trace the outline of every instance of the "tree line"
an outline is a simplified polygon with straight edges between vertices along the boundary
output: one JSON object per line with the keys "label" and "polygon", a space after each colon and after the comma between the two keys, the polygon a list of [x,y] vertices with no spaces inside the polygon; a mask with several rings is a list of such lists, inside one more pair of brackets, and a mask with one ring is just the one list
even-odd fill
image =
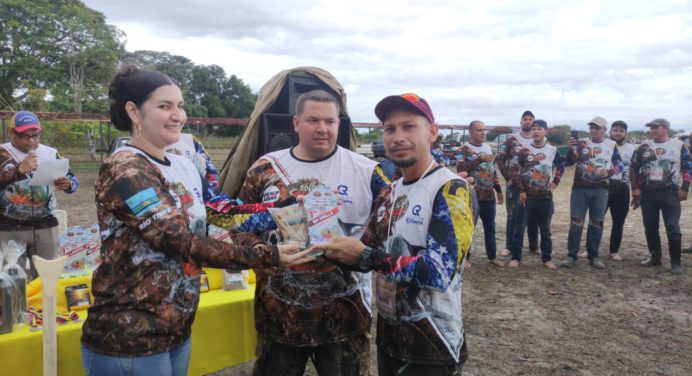
{"label": "tree line", "polygon": [[[80,0],[0,0],[0,109],[84,113],[107,113],[108,101],[107,94],[108,82],[122,64],[134,64],[143,68],[157,70],[168,75],[179,84],[184,94],[188,116],[195,117],[225,117],[242,118],[249,117],[257,97],[245,82],[233,74],[229,76],[219,65],[197,65],[186,57],[159,51],[138,51],[130,52],[125,50],[126,34],[108,22],[102,13],[88,7]],[[233,132],[232,127],[220,128],[220,133]]]}

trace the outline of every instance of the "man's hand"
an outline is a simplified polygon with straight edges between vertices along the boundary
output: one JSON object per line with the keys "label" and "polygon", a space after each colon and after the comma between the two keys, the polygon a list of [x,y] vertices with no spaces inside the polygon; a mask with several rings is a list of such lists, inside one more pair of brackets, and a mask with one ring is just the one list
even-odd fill
{"label": "man's hand", "polygon": [[682,202],[682,201],[686,201],[688,197],[688,193],[686,190],[680,189],[678,191],[678,200]]}
{"label": "man's hand", "polygon": [[639,189],[633,189],[632,192],[631,206],[633,210],[638,210],[636,209],[640,207],[640,200],[641,190]]}
{"label": "man's hand", "polygon": [[599,169],[599,176],[604,178],[609,176],[609,171],[606,169]]}
{"label": "man's hand", "polygon": [[360,240],[349,237],[340,237],[335,239],[332,243],[322,244],[315,245],[307,249],[308,251],[315,252],[322,250],[327,258],[340,262],[347,265],[356,265],[361,254],[365,248],[365,246]]}
{"label": "man's hand", "polygon": [[54,180],[54,184],[55,188],[64,191],[69,189],[73,186],[69,178],[65,177],[60,177]]}
{"label": "man's hand", "polygon": [[549,191],[553,191],[557,188],[557,184],[553,183],[550,183],[549,188],[548,186]]}
{"label": "man's hand", "polygon": [[575,146],[576,144],[577,146],[577,139],[576,139],[572,137],[570,137],[568,141],[568,144],[571,148]]}
{"label": "man's hand", "polygon": [[297,244],[282,244],[277,247],[279,252],[280,258],[280,262],[281,266],[289,266],[301,264],[314,261],[317,259],[312,253],[309,248],[305,250],[300,251]]}
{"label": "man's hand", "polygon": [[465,179],[469,184],[473,185],[475,181],[475,179],[471,176],[469,176],[468,172],[464,171],[462,171],[457,174],[457,175]]}
{"label": "man's hand", "polygon": [[525,207],[526,205],[527,196],[526,192],[520,192],[519,197],[519,202],[522,207]]}
{"label": "man's hand", "polygon": [[491,154],[488,154],[484,153],[480,155],[480,159],[484,162],[491,162],[495,160],[495,156]]}
{"label": "man's hand", "polygon": [[32,152],[28,154],[28,156],[19,164],[18,169],[18,170],[21,174],[25,174],[34,171],[38,168],[38,158],[36,154]]}
{"label": "man's hand", "polygon": [[497,201],[498,205],[503,205],[504,203],[504,197],[502,192],[498,192],[497,195]]}

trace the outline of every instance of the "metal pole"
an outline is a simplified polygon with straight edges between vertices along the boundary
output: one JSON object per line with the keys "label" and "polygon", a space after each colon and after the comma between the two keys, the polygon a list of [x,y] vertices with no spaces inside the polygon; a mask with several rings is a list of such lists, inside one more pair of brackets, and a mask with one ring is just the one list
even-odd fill
{"label": "metal pole", "polygon": [[1,118],[2,124],[2,142],[5,143],[6,141],[6,128],[5,117],[3,117]]}

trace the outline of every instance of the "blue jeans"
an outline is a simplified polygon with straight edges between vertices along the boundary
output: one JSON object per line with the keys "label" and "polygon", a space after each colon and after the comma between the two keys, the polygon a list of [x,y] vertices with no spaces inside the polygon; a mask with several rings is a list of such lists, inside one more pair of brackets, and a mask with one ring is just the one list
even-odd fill
{"label": "blue jeans", "polygon": [[608,188],[589,188],[573,187],[570,202],[570,215],[571,219],[568,237],[568,256],[575,260],[577,260],[585,220],[587,211],[589,212],[589,223],[587,233],[587,247],[588,259],[591,260],[598,258],[599,254],[599,248],[603,231],[603,224],[608,202]]}
{"label": "blue jeans", "polygon": [[496,206],[496,202],[494,201],[479,201],[479,214],[480,218],[483,223],[486,254],[489,260],[492,260],[496,258],[496,250],[495,227]]}
{"label": "blue jeans", "polygon": [[515,225],[515,218],[519,209],[518,197],[519,195],[518,189],[512,185],[506,185],[506,192],[505,203],[507,215],[506,222],[506,236],[505,249],[511,249]]}
{"label": "blue jeans", "polygon": [[82,345],[81,350],[82,366],[86,376],[186,376],[190,358],[191,340],[189,337],[184,343],[170,351],[146,356],[132,357],[120,357],[105,355],[93,352]]}
{"label": "blue jeans", "polygon": [[551,226],[551,222],[554,211],[554,204],[552,198],[547,198],[545,199],[527,199],[526,204],[526,212],[530,222],[532,221],[536,225],[537,231],[540,231],[540,240],[541,260],[544,262],[551,261],[552,247]]}

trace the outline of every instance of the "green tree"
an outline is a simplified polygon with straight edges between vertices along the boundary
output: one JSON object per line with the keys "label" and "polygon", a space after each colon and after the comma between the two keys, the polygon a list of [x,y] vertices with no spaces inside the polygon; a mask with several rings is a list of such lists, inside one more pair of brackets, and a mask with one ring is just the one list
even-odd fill
{"label": "green tree", "polygon": [[571,126],[567,125],[555,125],[547,135],[547,139],[551,144],[560,146],[561,145],[566,145],[569,138],[571,130]]}
{"label": "green tree", "polygon": [[51,108],[55,110],[69,110],[81,113],[84,100],[103,102],[105,98],[105,86],[115,70],[123,46],[121,40],[123,34],[116,27],[106,24],[104,15],[85,6],[80,0],[1,0],[3,5],[0,9],[0,77],[0,96],[8,107],[24,104],[32,89],[46,89],[54,99]]}

